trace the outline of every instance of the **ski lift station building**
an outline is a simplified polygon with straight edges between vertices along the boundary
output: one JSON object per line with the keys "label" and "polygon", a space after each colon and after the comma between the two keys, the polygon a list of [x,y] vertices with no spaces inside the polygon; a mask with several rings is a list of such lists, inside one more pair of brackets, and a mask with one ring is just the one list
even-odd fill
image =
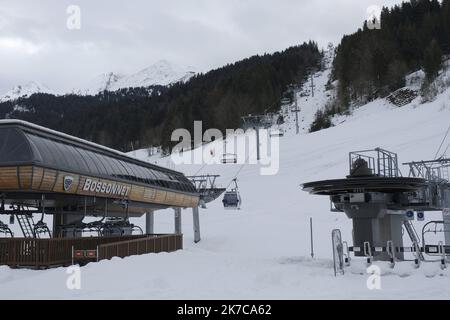
{"label": "ski lift station building", "polygon": [[[19,216],[31,217],[34,212],[53,216],[53,237],[81,237],[81,233],[64,234],[61,230],[69,226],[80,226],[85,217],[89,216],[127,220],[131,217],[140,217],[147,213],[146,226],[146,234],[153,234],[153,211],[161,209],[174,208],[175,212],[176,233],[181,234],[181,208],[190,208],[198,210],[199,195],[194,185],[181,173],[135,159],[115,150],[26,122],[17,120],[1,120],[0,125],[0,198],[1,202],[0,219],[10,216],[10,222],[14,222],[14,216],[21,222]],[[28,235],[21,226],[25,238],[39,238],[31,229]]]}

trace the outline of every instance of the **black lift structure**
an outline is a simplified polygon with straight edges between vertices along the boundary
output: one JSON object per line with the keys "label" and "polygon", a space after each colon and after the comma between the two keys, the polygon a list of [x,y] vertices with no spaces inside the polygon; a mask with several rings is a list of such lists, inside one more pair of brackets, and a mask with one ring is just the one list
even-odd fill
{"label": "black lift structure", "polygon": [[192,182],[200,196],[199,204],[202,208],[206,208],[206,204],[212,202],[221,196],[227,189],[216,186],[216,179],[220,177],[220,175],[198,175],[196,176],[188,176],[187,178]]}
{"label": "black lift structure", "polygon": [[[303,190],[315,195],[326,195],[330,197],[331,203],[331,211],[338,212],[344,212],[353,222],[353,245],[358,248],[368,247],[368,250],[362,250],[355,252],[355,256],[367,256],[371,248],[386,248],[390,242],[397,248],[403,247],[402,231],[404,226],[413,241],[417,246],[420,241],[410,221],[407,217],[407,212],[442,211],[450,206],[450,183],[448,179],[448,168],[450,161],[446,159],[408,163],[410,170],[409,177],[403,177],[399,169],[397,154],[380,148],[375,149],[349,153],[349,175],[344,179],[329,180],[310,182],[302,185]],[[399,260],[404,260],[404,253],[401,249],[390,254],[386,249],[379,252],[373,252],[374,259],[388,261],[393,259],[392,254]]]}

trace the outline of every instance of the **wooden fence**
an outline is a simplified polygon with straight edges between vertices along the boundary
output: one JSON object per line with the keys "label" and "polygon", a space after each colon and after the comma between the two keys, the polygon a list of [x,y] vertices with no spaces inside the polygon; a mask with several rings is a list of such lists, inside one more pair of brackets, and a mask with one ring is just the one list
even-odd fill
{"label": "wooden fence", "polygon": [[161,235],[157,236],[151,236],[143,238],[100,245],[98,249],[98,259],[101,260],[110,259],[114,257],[119,257],[123,258],[129,256],[146,254],[147,253],[174,252],[183,248],[183,244],[182,235]]}
{"label": "wooden fence", "polygon": [[143,236],[103,237],[77,238],[34,239],[26,238],[6,238],[0,239],[0,265],[7,265],[11,267],[45,268],[71,265],[73,258],[73,250],[93,250],[98,251],[94,261],[101,260],[110,259],[114,257],[119,257],[123,258],[128,256],[145,254],[149,253],[170,252],[182,249],[182,235],[145,235]]}

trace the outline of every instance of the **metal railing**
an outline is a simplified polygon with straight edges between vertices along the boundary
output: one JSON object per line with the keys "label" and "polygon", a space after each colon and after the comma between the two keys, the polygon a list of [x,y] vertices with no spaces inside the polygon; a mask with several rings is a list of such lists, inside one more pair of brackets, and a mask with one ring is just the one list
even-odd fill
{"label": "metal railing", "polygon": [[404,165],[408,165],[410,168],[409,177],[419,177],[425,179],[430,182],[434,182],[441,183],[449,182],[449,175],[450,159],[442,158],[442,159],[404,163]]}
{"label": "metal railing", "polygon": [[375,148],[377,149],[351,152],[349,154],[349,163],[350,175],[352,175],[354,169],[354,165],[357,160],[364,160],[367,165],[367,169],[370,170],[371,174],[382,177],[397,177],[402,176],[398,166],[398,158],[397,154],[386,150],[381,148]]}
{"label": "metal railing", "polygon": [[149,253],[170,252],[182,249],[182,235],[146,235],[141,236],[105,237],[75,238],[77,239],[60,238],[47,239],[11,238],[0,239],[0,265],[7,265],[11,267],[46,268],[71,265],[73,257],[73,250],[98,250],[99,253],[98,260],[110,259],[115,256],[122,257]]}
{"label": "metal railing", "polygon": [[108,244],[100,245],[98,249],[98,260],[112,259],[114,257],[119,257],[123,258],[128,256],[139,255],[150,253],[171,252],[183,249],[182,235],[175,234],[173,235],[157,235],[149,236],[144,238],[126,241],[122,241]]}

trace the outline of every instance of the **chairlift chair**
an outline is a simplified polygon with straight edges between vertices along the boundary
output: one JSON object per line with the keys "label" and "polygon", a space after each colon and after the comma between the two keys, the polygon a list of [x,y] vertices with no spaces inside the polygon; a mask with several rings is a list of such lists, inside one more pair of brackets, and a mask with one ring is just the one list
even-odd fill
{"label": "chairlift chair", "polygon": [[61,237],[75,238],[79,237],[79,235],[85,232],[87,224],[81,221],[81,222],[72,223],[70,224],[60,225],[58,229],[59,235]]}
{"label": "chairlift chair", "polygon": [[30,217],[31,217],[30,221],[33,225],[33,231],[34,237],[39,238],[43,236],[45,237],[47,235],[50,239],[52,236],[51,232],[46,222],[44,222],[46,208],[45,210],[45,197],[46,196],[42,195],[42,199],[39,205],[40,210],[41,214],[41,217],[38,222],[34,223],[33,222],[33,217],[32,213]]}
{"label": "chairlift chair", "polygon": [[[101,237],[102,235],[102,230],[104,226],[104,222],[107,218],[107,207],[106,207],[101,219],[89,223],[85,223],[83,227],[83,231],[82,232],[90,233],[93,232],[97,233],[98,237]],[[86,217],[86,212],[84,216]]]}
{"label": "chairlift chair", "polygon": [[76,237],[80,234],[89,234],[93,233],[97,237],[102,237],[101,230],[103,227],[103,218],[102,220],[90,222],[91,223],[86,223],[82,221],[70,224],[60,226],[60,231],[61,233],[71,237]]}
{"label": "chairlift chair", "polygon": [[83,222],[87,215],[87,209],[86,200],[85,198],[84,213],[83,218],[79,221],[69,224],[60,226],[61,233],[67,236],[76,237],[83,234],[89,234],[94,233],[98,237],[102,237],[101,231],[104,225],[104,221],[106,218],[106,213],[107,215],[106,209],[103,214],[101,219],[87,223]]}
{"label": "chairlift chair", "polygon": [[49,238],[51,238],[51,232],[47,224],[41,220],[34,225],[34,232],[36,236],[36,238],[41,238],[42,235],[48,235]]}
{"label": "chairlift chair", "polygon": [[235,187],[231,189],[232,190],[226,192],[222,201],[225,209],[228,210],[240,210],[242,202],[242,200],[240,194],[238,190],[237,179],[234,179],[233,182],[235,183]]}
{"label": "chairlift chair", "polygon": [[228,153],[227,150],[227,145],[228,143],[225,136],[223,143],[224,145],[224,152],[222,156],[222,164],[236,164],[237,162],[237,154],[235,153]]}
{"label": "chairlift chair", "polygon": [[241,198],[238,192],[234,189],[232,189],[232,190],[225,193],[223,201],[224,207],[227,210],[240,210],[241,202]]}
{"label": "chairlift chair", "polygon": [[133,235],[133,233],[137,233],[142,236],[144,233],[141,227],[138,226],[131,223],[128,218],[108,218],[104,225],[101,232],[103,236],[118,236]]}
{"label": "chairlift chair", "polygon": [[132,233],[137,232],[139,236],[140,235],[144,235],[144,231],[143,230],[140,226],[132,224],[130,224],[132,228]]}
{"label": "chairlift chair", "polygon": [[48,235],[49,238],[51,238],[51,232],[48,226],[44,221],[45,214],[44,210],[42,210],[41,219],[36,223],[35,223],[33,227],[36,238],[41,238],[41,235]]}
{"label": "chairlift chair", "polygon": [[95,221],[88,223],[86,223],[84,224],[82,232],[85,233],[96,233],[99,238],[101,235],[101,230],[103,226],[103,220],[105,219],[103,219],[99,221]]}
{"label": "chairlift chair", "polygon": [[283,137],[284,135],[284,131],[281,129],[271,129],[269,134],[271,138],[272,137]]}
{"label": "chairlift chair", "polygon": [[287,105],[292,103],[292,100],[289,98],[285,98],[281,99],[281,104],[283,105]]}
{"label": "chairlift chair", "polygon": [[102,228],[101,229],[101,234],[103,237],[114,236],[122,236],[125,234],[125,230],[120,225],[120,224],[123,220],[119,218],[108,218],[103,224]]}
{"label": "chairlift chair", "polygon": [[0,222],[0,235],[3,234],[6,236],[9,235],[9,237],[13,238],[14,236],[13,232],[11,230],[8,226],[9,225],[5,224],[1,221]]}
{"label": "chairlift chair", "polygon": [[101,231],[102,236],[126,236],[133,235],[133,232],[139,232],[140,236],[144,234],[142,228],[133,224],[129,220],[129,200],[122,200],[121,203],[124,207],[125,217],[111,217],[107,218]]}
{"label": "chairlift chair", "polygon": [[222,163],[225,164],[237,164],[237,156],[236,154],[225,153],[222,157]]}

